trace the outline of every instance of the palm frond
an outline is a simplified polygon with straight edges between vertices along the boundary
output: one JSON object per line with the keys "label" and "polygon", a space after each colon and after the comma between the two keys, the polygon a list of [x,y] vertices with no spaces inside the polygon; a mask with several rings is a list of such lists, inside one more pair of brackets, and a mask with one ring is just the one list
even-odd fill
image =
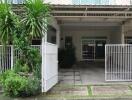
{"label": "palm frond", "polygon": [[46,18],[48,18],[50,14],[49,15],[50,9],[50,8],[48,4],[44,4],[43,1],[44,0],[25,0],[25,4],[26,14],[25,14],[26,16],[22,21],[25,26],[26,29],[26,33],[30,35],[33,39],[34,36],[36,38],[41,37],[45,34],[42,33],[45,33],[41,31],[43,30],[44,31],[46,27],[44,27],[44,24],[48,24],[43,21],[48,19]]}
{"label": "palm frond", "polygon": [[12,6],[8,4],[7,0],[5,0],[5,2],[2,1],[4,0],[1,0],[0,3],[1,3],[0,6],[0,37],[1,43],[5,44],[4,45],[8,44],[12,35],[13,34],[16,22],[16,15],[12,12],[11,7]]}

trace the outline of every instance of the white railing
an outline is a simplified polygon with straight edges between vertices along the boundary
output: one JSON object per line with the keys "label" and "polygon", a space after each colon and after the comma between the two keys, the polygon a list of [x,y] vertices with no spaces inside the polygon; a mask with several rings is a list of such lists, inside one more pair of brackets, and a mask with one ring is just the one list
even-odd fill
{"label": "white railing", "polygon": [[105,50],[105,80],[108,81],[132,81],[132,45],[126,44],[113,44],[109,45],[106,45]]}
{"label": "white railing", "polygon": [[60,4],[65,5],[132,5],[132,0],[43,0],[47,3],[54,4],[59,4],[62,5]]}
{"label": "white railing", "polygon": [[[4,48],[1,44],[0,47],[0,73],[1,73],[7,70],[12,69],[13,65],[17,62],[15,61],[18,60],[21,56],[20,51],[19,51],[15,49],[14,49],[13,45],[9,45],[5,47]],[[33,48],[38,48],[38,51],[39,49],[41,54],[41,45],[32,45]]]}

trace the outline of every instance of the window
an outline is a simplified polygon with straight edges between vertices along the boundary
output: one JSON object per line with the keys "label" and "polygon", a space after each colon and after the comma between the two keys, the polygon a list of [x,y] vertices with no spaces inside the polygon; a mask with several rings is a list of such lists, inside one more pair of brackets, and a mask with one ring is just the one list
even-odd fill
{"label": "window", "polygon": [[[21,4],[25,1],[23,0],[7,0],[7,1],[10,5],[11,3],[16,4]],[[3,1],[4,1],[5,0],[3,0]]]}
{"label": "window", "polygon": [[98,60],[106,58],[105,57],[105,46],[107,39],[106,37],[83,37],[82,40],[82,59],[85,60]]}
{"label": "window", "polygon": [[54,27],[50,26],[48,26],[47,38],[47,42],[51,43],[56,44],[56,29]]}
{"label": "window", "polygon": [[125,37],[125,43],[128,44],[132,44],[132,37]]}
{"label": "window", "polygon": [[13,0],[13,3],[16,4],[21,4],[25,1],[23,0]]}
{"label": "window", "polygon": [[51,43],[56,44],[56,36],[51,36]]}
{"label": "window", "polygon": [[32,41],[32,45],[41,45],[41,39],[33,39]]}

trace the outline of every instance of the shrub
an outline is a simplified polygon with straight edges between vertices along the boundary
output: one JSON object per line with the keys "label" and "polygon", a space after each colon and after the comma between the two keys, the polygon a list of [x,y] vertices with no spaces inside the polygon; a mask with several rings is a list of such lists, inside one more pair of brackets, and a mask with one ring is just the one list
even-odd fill
{"label": "shrub", "polygon": [[22,64],[21,60],[17,60],[14,66],[13,65],[14,70],[16,73],[21,72],[28,73],[29,72],[29,68],[27,64]]}
{"label": "shrub", "polygon": [[[20,72],[29,73],[33,73],[34,76],[40,79],[41,77],[41,58],[40,51],[38,49],[34,48],[33,48],[29,46],[27,51],[26,49],[24,52],[27,52],[25,54],[21,53],[24,55],[21,56],[19,60],[17,60],[13,68],[14,68],[15,72]],[[18,45],[17,47],[19,47]]]}
{"label": "shrub", "polygon": [[[39,50],[31,47],[30,48],[27,52],[27,58],[28,66],[31,66],[31,70],[30,68],[31,72],[33,72],[34,76],[38,78],[41,78],[41,56]],[[31,59],[32,58],[34,59]]]}
{"label": "shrub", "polygon": [[13,97],[23,97],[32,96],[38,94],[40,91],[40,82],[37,78],[29,77],[21,76],[18,74],[17,74],[13,71],[9,71],[5,72],[4,74],[2,74],[1,78],[1,82],[4,89],[5,95],[7,95]]}

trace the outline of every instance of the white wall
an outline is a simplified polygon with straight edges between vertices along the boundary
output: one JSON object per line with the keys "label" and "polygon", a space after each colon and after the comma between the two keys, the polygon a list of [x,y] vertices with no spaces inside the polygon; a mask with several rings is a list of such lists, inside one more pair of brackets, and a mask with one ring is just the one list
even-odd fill
{"label": "white wall", "polygon": [[[110,35],[110,43],[113,44],[121,44],[122,42],[122,34],[121,27],[112,31],[114,32],[111,34]],[[114,33],[115,33],[115,34],[114,35]]]}

